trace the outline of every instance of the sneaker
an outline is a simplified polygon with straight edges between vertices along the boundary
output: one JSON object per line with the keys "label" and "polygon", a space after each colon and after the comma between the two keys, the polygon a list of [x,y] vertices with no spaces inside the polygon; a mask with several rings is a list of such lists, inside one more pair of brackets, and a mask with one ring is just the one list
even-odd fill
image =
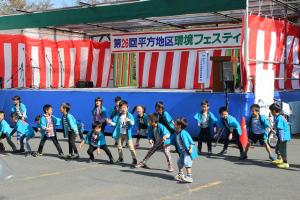
{"label": "sneaker", "polygon": [[282,164],[278,164],[277,167],[283,169],[288,169],[289,168],[289,164],[287,163],[280,163]]}
{"label": "sneaker", "polygon": [[59,153],[58,156],[61,160],[62,159],[65,157],[63,153]]}
{"label": "sneaker", "polygon": [[139,148],[140,147],[139,143],[136,143],[134,147],[135,147],[135,149]]}
{"label": "sneaker", "polygon": [[137,165],[137,159],[133,159],[132,165]]}
{"label": "sneaker", "polygon": [[182,181],[184,177],[184,174],[182,173],[178,173],[174,178],[176,179],[174,180],[181,181]]}
{"label": "sneaker", "polygon": [[65,155],[64,158],[69,159],[73,157],[75,155],[73,154],[67,154],[69,155]]}
{"label": "sneaker", "polygon": [[117,163],[123,163],[124,161],[124,159],[123,158],[119,158],[116,162]]}
{"label": "sneaker", "polygon": [[181,182],[186,183],[193,183],[193,178],[186,176],[184,176]]}
{"label": "sneaker", "polygon": [[128,144],[127,142],[123,148],[128,148]]}
{"label": "sneaker", "polygon": [[171,166],[168,166],[168,170],[166,171],[171,172],[175,171],[173,170],[175,169]]}
{"label": "sneaker", "polygon": [[269,158],[272,162],[276,160],[277,159],[273,156],[269,156]]}
{"label": "sneaker", "polygon": [[71,159],[78,159],[79,158],[79,154],[75,154],[71,156]]}
{"label": "sneaker", "polygon": [[87,162],[88,163],[90,163],[94,161],[92,159],[88,159]]}
{"label": "sneaker", "polygon": [[34,157],[38,157],[43,155],[42,154],[38,152],[32,152],[32,154],[30,154]]}
{"label": "sneaker", "polygon": [[223,149],[222,151],[217,154],[219,155],[227,155],[227,150],[225,150]]}
{"label": "sneaker", "polygon": [[272,164],[278,165],[283,163],[283,160],[281,159],[277,159],[273,161],[272,160]]}
{"label": "sneaker", "polygon": [[138,163],[140,164],[135,165],[135,168],[144,168],[145,166],[146,165],[142,162]]}

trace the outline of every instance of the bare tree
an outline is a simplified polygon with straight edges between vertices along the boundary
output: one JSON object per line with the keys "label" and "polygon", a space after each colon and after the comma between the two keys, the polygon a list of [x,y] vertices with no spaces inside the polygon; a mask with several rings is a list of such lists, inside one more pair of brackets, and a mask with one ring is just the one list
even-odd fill
{"label": "bare tree", "polygon": [[1,0],[0,5],[0,15],[6,15],[20,13],[16,10],[32,11],[43,10],[48,9],[53,7],[53,5],[51,2],[51,0],[43,0],[36,2],[29,3],[25,0]]}

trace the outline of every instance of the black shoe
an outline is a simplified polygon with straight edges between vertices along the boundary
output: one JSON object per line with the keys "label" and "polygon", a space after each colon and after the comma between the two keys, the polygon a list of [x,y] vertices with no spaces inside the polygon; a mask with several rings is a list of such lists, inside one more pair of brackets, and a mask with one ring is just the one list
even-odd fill
{"label": "black shoe", "polygon": [[25,149],[21,149],[20,148],[19,153],[24,153],[25,151]]}
{"label": "black shoe", "polygon": [[92,159],[88,159],[87,162],[88,163],[90,163],[94,161]]}
{"label": "black shoe", "polygon": [[210,156],[212,155],[212,151],[210,150],[209,150],[207,155]]}
{"label": "black shoe", "polygon": [[62,159],[65,157],[63,153],[59,153],[58,156],[61,160]]}
{"label": "black shoe", "polygon": [[30,154],[34,157],[38,157],[43,155],[38,152],[33,152]]}
{"label": "black shoe", "polygon": [[123,158],[119,158],[116,162],[117,163],[123,163],[124,161],[124,159]]}
{"label": "black shoe", "polygon": [[219,155],[227,155],[227,150],[223,149],[220,153],[217,154]]}
{"label": "black shoe", "polygon": [[71,159],[78,159],[79,158],[79,154],[75,154],[71,156]]}
{"label": "black shoe", "polygon": [[112,158],[111,157],[109,163],[112,164],[116,163],[114,162],[116,161]]}
{"label": "black shoe", "polygon": [[247,160],[248,157],[247,154],[243,153],[242,152],[239,158],[239,160]]}
{"label": "black shoe", "polygon": [[137,165],[137,159],[133,159],[132,165]]}

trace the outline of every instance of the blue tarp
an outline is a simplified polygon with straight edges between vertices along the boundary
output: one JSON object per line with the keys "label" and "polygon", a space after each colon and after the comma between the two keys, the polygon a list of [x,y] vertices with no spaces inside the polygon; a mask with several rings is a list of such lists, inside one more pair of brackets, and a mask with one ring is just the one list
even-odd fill
{"label": "blue tarp", "polygon": [[[196,112],[200,112],[200,102],[205,99],[209,101],[211,110],[218,118],[218,109],[225,104],[225,95],[222,93],[208,93],[186,92],[164,92],[160,91],[156,92],[138,91],[115,90],[111,91],[83,90],[0,90],[0,109],[5,111],[6,119],[9,120],[10,110],[12,106],[12,97],[18,94],[21,98],[23,103],[27,106],[28,114],[28,122],[35,127],[34,120],[35,116],[43,113],[42,108],[44,104],[52,104],[55,116],[60,116],[59,107],[62,102],[69,102],[71,105],[71,112],[77,119],[82,121],[85,125],[86,129],[90,130],[92,121],[92,116],[91,112],[94,105],[94,100],[98,95],[104,99],[104,106],[109,110],[114,107],[114,96],[120,96],[129,102],[130,112],[135,105],[145,105],[148,113],[155,111],[154,110],[154,105],[156,101],[163,101],[167,110],[175,120],[178,117],[186,117],[189,123],[188,130],[193,136],[197,135],[199,131],[197,127],[197,124],[193,117]],[[253,103],[254,99],[253,94],[229,94],[229,104],[230,114],[234,116],[239,120],[248,113],[249,106]],[[107,128],[108,131],[113,129]]]}

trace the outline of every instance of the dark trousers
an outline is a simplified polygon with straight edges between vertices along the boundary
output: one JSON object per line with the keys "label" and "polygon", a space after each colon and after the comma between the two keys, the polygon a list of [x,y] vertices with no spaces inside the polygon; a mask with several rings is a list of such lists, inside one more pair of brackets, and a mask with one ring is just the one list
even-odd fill
{"label": "dark trousers", "polygon": [[[240,141],[240,137],[236,129],[234,129],[233,134],[233,141],[235,141],[238,146],[239,149],[241,154],[244,152],[242,145]],[[230,142],[228,139],[229,132],[228,134],[227,132],[226,137],[224,141],[224,145],[223,149],[226,150],[228,149],[228,146]]]}
{"label": "dark trousers", "polygon": [[71,131],[69,131],[68,134],[68,138],[69,150],[69,154],[72,155],[73,153],[78,154],[78,152],[75,142],[76,138],[76,134],[75,134]]}
{"label": "dark trousers", "polygon": [[[10,139],[12,138],[7,137],[6,134],[2,133],[2,136],[1,134],[0,139],[5,139],[5,137],[8,144],[9,144],[13,151],[16,151],[16,147],[12,140]],[[0,145],[3,146],[3,152],[5,150],[4,146],[0,141]]]}
{"label": "dark trousers", "polygon": [[[63,154],[62,148],[61,148],[60,144],[59,144],[56,136],[51,137],[48,139],[51,139],[57,150],[59,154]],[[41,140],[38,148],[38,153],[40,153],[41,154],[43,150],[44,145],[48,138],[45,134],[44,136]]]}
{"label": "dark trousers", "polygon": [[[89,145],[89,147],[87,151],[88,155],[89,155],[91,160],[94,160],[94,156],[93,152],[98,148],[91,145]],[[105,152],[111,161],[112,157],[113,158],[111,153],[107,146],[108,145],[101,145],[100,148],[105,151]]]}
{"label": "dark trousers", "polygon": [[201,128],[198,138],[198,151],[202,152],[202,143],[204,142],[208,143],[207,144],[208,151],[212,151],[212,139],[211,134],[209,126],[208,128]]}

